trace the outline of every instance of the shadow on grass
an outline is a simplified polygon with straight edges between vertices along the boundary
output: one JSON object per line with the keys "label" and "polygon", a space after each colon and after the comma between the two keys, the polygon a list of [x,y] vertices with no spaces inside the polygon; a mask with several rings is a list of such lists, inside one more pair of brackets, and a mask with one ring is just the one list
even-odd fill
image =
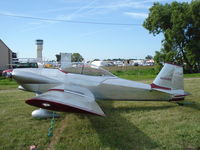
{"label": "shadow on grass", "polygon": [[125,107],[118,108],[114,108],[113,106],[113,102],[109,102],[105,104],[99,104],[104,108],[104,112],[106,112],[107,116],[105,117],[94,117],[90,116],[88,117],[93,127],[97,132],[102,145],[103,145],[103,148],[114,149],[128,149],[126,150],[135,149],[153,149],[157,147],[158,147],[157,143],[155,142],[143,132],[127,119],[122,116],[121,117],[121,112],[124,111],[130,111],[137,110],[137,111],[141,110],[162,109],[169,108],[169,106],[163,107],[153,108],[155,107],[150,107],[144,108],[146,107],[132,108],[123,108]]}
{"label": "shadow on grass", "polygon": [[178,107],[175,105],[171,105],[167,106],[151,106],[137,107],[123,107],[111,108],[111,110],[115,111],[119,111],[121,114],[121,112],[125,112],[140,111],[145,111],[158,110],[167,109],[175,107]]}
{"label": "shadow on grass", "polygon": [[[191,102],[193,101],[189,102],[188,101],[188,105],[186,101],[184,105],[184,102],[182,106],[181,104],[180,107],[188,107],[196,110],[200,110],[200,104],[195,102]],[[191,104],[190,105],[190,103],[191,103]]]}

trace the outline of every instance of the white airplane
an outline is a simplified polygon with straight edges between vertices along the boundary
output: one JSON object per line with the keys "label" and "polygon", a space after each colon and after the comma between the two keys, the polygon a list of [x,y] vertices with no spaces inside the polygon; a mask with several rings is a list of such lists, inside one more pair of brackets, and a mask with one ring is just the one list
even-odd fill
{"label": "white airplane", "polygon": [[178,101],[183,100],[185,96],[189,95],[189,93],[185,92],[183,88],[183,69],[182,67],[166,63],[152,84],[146,84],[128,80],[119,78],[115,76],[109,72],[99,67],[94,66],[89,64],[77,63],[72,63],[71,65],[63,69],[28,68],[14,69],[12,73],[13,78],[21,85],[20,89],[33,92],[37,94],[37,96],[27,100],[26,101],[27,104],[38,107],[43,109],[33,111],[31,116],[41,118],[50,117],[53,115],[46,110],[58,111],[67,112],[73,112],[88,113],[102,116],[106,116],[95,100],[102,100],[145,101]]}

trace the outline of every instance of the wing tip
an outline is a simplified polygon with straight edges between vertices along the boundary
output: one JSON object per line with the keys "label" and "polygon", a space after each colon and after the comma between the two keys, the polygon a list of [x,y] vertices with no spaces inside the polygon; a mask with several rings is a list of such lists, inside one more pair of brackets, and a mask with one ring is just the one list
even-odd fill
{"label": "wing tip", "polygon": [[102,117],[106,117],[105,113],[97,113],[91,112],[92,114],[97,115]]}

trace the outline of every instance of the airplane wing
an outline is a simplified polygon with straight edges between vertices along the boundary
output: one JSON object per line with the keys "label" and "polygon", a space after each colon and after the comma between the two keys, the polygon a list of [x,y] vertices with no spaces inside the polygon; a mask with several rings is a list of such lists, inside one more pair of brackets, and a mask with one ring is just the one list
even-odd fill
{"label": "airplane wing", "polygon": [[[86,113],[95,114],[101,116],[105,116],[104,112],[103,112],[99,106],[95,101],[95,99],[92,93],[87,89],[82,88],[77,86],[78,90],[60,89],[57,88],[51,89],[47,92],[39,95],[30,99],[26,100],[26,103],[37,107],[46,109],[51,110],[67,112],[75,112]],[[74,89],[74,87],[71,88]]]}

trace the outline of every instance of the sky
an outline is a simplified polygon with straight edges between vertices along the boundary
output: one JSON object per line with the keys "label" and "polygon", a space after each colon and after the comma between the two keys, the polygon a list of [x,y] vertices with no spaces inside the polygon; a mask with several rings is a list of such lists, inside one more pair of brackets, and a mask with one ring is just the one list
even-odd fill
{"label": "sky", "polygon": [[[163,38],[162,34],[154,36],[148,32],[142,25],[145,19],[148,15],[149,9],[153,4],[154,2],[167,3],[173,2],[170,0],[91,0],[5,0],[0,0],[0,17],[1,21],[0,26],[0,38],[12,51],[17,52],[19,58],[36,58],[36,50],[35,39],[44,39],[43,58],[50,60],[56,59],[55,55],[61,52],[76,53],[80,53],[86,60],[101,59],[112,59],[116,58],[133,59],[140,59],[144,58],[148,55],[154,56],[155,52],[160,50],[161,46],[161,42]],[[93,24],[85,23],[83,22],[102,23],[113,23],[113,25],[107,24]],[[192,0],[176,0],[179,2],[189,2]],[[47,20],[35,19],[37,18],[42,18]]]}

